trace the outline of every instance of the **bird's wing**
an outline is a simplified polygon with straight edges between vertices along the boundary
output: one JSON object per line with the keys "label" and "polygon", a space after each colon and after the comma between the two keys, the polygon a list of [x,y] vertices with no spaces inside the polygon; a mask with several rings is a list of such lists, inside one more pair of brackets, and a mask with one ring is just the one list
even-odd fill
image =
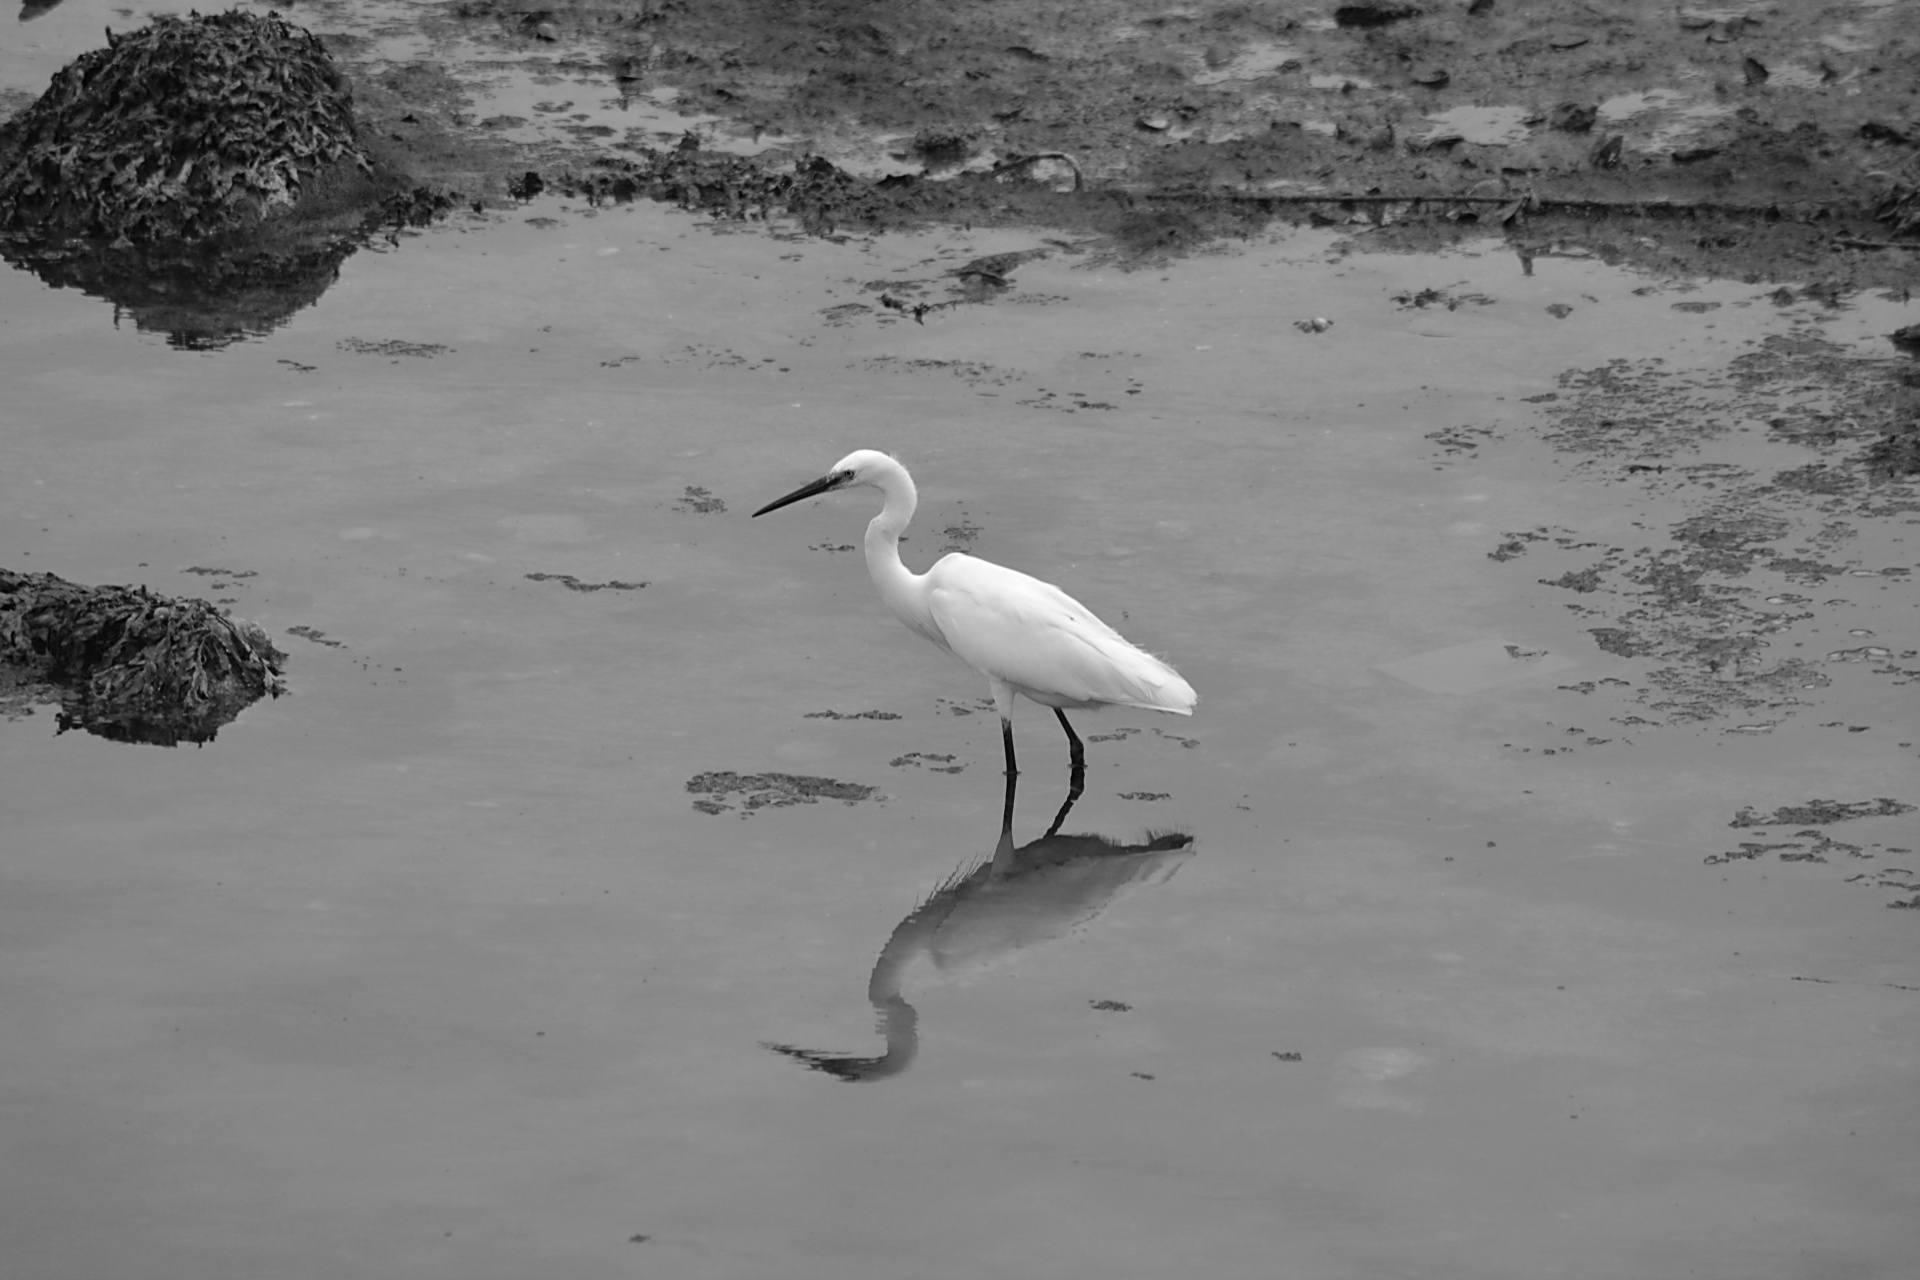
{"label": "bird's wing", "polygon": [[1188,712],[1195,701],[1191,688],[1167,664],[1127,642],[1083,605],[1054,586],[1014,570],[957,553],[943,558],[931,571],[930,612],[953,654],[988,677],[1004,681],[1038,701],[1065,706],[1109,703]]}

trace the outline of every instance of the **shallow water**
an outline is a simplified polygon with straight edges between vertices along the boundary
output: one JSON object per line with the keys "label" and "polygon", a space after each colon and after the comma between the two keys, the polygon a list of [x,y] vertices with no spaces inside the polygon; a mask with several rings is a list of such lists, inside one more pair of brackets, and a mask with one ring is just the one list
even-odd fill
{"label": "shallow water", "polygon": [[[1495,244],[1437,259],[1345,253],[1330,233],[1291,233],[1132,273],[1067,249],[1018,265],[1010,292],[911,319],[877,300],[944,301],[952,267],[1047,241],[1019,231],[815,240],[644,207],[595,212],[548,201],[356,255],[330,293],[271,337],[189,354],[17,271],[0,276],[0,564],[226,600],[292,649],[291,696],[254,706],[203,750],[155,750],[54,732],[50,714],[0,725],[1,858],[0,1233],[17,1274],[45,1277],[1005,1276],[1622,1277],[1898,1275],[1916,1246],[1914,921],[1876,875],[1915,844],[1911,813],[1834,825],[1859,863],[1722,862],[1740,807],[1912,795],[1913,733],[1887,677],[1850,662],[1755,734],[1732,718],[1644,727],[1576,685],[1644,680],[1649,662],[1603,652],[1547,576],[1578,561],[1507,564],[1488,553],[1512,529],[1656,540],[1692,507],[1557,454],[1534,433],[1559,372],[1622,358],[1715,369],[1769,334],[1808,330],[1862,350],[1905,319],[1890,303],[1775,308],[1755,286],[1656,281],[1571,257],[1521,262]],[[1191,834],[1192,851],[1121,870],[1041,850],[995,901],[957,877],[994,853],[1002,801],[998,733],[980,682],[887,617],[854,550],[872,504],[852,494],[745,518],[860,445],[898,452],[922,486],[907,562],[955,545],[1058,582],[1185,673],[1202,695],[1193,720],[1122,711],[1088,718],[1089,788],[1063,829],[1135,845],[1151,830]],[[1893,518],[1859,530],[1848,578],[1776,645],[1914,647],[1909,531]],[[888,955],[916,1019],[908,1068],[851,1086],[767,1045],[855,1058],[883,1053],[869,979]],[[1036,842],[1063,797],[1067,760],[1050,715],[1022,704],[1019,846]],[[879,788],[873,800],[765,806],[688,780],[721,771],[814,776]],[[1714,446],[1797,466],[1805,451],[1751,438]],[[1425,287],[1458,305],[1395,305]]]}

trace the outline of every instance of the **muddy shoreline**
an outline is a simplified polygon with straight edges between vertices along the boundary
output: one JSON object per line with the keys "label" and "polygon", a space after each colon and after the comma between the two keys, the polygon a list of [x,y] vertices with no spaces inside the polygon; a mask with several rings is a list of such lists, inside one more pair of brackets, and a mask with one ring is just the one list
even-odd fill
{"label": "muddy shoreline", "polygon": [[[719,3],[483,0],[370,15],[341,0],[313,0],[288,19],[318,37],[351,91],[359,151],[375,180],[304,197],[260,252],[212,243],[189,255],[158,242],[135,253],[10,254],[54,282],[103,294],[195,345],[227,341],[217,312],[230,305],[236,332],[260,332],[322,292],[355,244],[463,206],[503,207],[550,189],[595,202],[652,197],[735,220],[790,216],[810,235],[865,233],[928,225],[1045,228],[1095,240],[1101,258],[1148,265],[1290,222],[1350,230],[1356,248],[1422,251],[1500,234],[1523,259],[1568,252],[1659,273],[1806,285],[1835,300],[1863,288],[1909,297],[1920,265],[1920,123],[1913,117],[1913,30],[1890,3],[1821,10],[1647,10],[1643,4],[1368,3],[1150,10],[1097,2],[958,12],[934,5]],[[264,297],[255,275],[289,275],[285,306]],[[16,89],[0,97],[0,115],[22,121],[32,98]]]}
{"label": "muddy shoreline", "polygon": [[[1666,272],[1907,291],[1920,264],[1906,220],[1914,214],[1913,32],[1890,4],[1801,13],[1781,5],[1739,14],[1616,3],[1299,4],[1157,11],[1097,2],[959,11],[932,5],[581,2],[562,6],[476,0],[419,19],[431,41],[481,57],[387,63],[378,37],[335,27],[325,4],[300,8],[353,76],[357,105],[395,159],[423,178],[496,200],[527,171],[590,194],[599,175],[676,145],[668,130],[619,129],[580,108],[587,93],[661,102],[697,121],[676,141],[780,169],[819,155],[860,178],[815,225],[859,229],[925,223],[1045,226],[1112,237],[1122,257],[1157,259],[1280,221],[1351,226],[1371,245],[1422,249],[1493,231],[1540,252],[1575,245],[1606,259]],[[476,97],[490,57],[553,87],[526,115],[488,114]],[[516,141],[532,123],[551,125],[540,142]]]}

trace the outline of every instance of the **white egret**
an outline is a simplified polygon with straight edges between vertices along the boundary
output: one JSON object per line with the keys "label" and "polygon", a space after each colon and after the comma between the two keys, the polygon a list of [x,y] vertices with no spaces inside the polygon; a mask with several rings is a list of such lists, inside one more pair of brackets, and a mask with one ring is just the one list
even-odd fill
{"label": "white egret", "polygon": [[1001,722],[1007,776],[1018,776],[1010,723],[1015,693],[1053,709],[1069,740],[1076,795],[1084,768],[1084,746],[1064,714],[1065,710],[1118,705],[1190,715],[1197,700],[1196,692],[1171,666],[1125,640],[1080,603],[1052,585],[1017,571],[956,551],[943,556],[925,574],[914,574],[901,562],[897,542],[916,509],[918,493],[906,468],[891,456],[872,450],[857,450],[839,461],[828,474],[761,508],[755,517],[819,494],[863,485],[880,490],[885,504],[866,530],[864,555],[881,600],[906,627],[949,652],[986,678]]}

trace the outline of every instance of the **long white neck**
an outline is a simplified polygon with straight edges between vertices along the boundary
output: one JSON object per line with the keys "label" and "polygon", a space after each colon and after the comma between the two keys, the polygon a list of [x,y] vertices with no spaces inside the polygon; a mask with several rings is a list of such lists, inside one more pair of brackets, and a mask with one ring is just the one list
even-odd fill
{"label": "long white neck", "polygon": [[886,498],[882,510],[868,525],[864,539],[865,557],[878,593],[891,612],[908,627],[943,644],[931,622],[924,590],[924,575],[914,575],[901,561],[897,542],[917,507],[917,492],[908,472],[897,464],[877,475],[875,482]]}

